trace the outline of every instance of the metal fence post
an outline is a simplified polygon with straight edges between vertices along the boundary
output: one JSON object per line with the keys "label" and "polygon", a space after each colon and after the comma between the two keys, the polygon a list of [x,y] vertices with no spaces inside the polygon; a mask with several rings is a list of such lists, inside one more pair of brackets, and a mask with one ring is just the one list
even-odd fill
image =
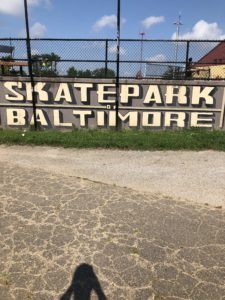
{"label": "metal fence post", "polygon": [[35,85],[33,73],[32,62],[31,48],[30,39],[29,26],[28,13],[27,0],[24,0],[25,17],[26,27],[27,38],[26,39],[27,50],[28,64],[29,75],[31,83],[32,95],[32,105],[33,109],[34,125],[35,130],[37,130],[37,125],[36,106],[36,100]]}
{"label": "metal fence post", "polygon": [[119,127],[119,107],[120,89],[120,0],[118,0],[117,3],[118,7],[117,5],[117,62],[116,60],[117,64],[116,81],[116,118],[116,128],[118,131]]}
{"label": "metal fence post", "polygon": [[108,72],[108,39],[106,39],[105,46],[105,78],[107,78]]}
{"label": "metal fence post", "polygon": [[185,72],[185,79],[187,79],[187,75],[189,67],[190,67],[189,60],[189,55],[190,41],[187,41],[186,50],[186,57]]}

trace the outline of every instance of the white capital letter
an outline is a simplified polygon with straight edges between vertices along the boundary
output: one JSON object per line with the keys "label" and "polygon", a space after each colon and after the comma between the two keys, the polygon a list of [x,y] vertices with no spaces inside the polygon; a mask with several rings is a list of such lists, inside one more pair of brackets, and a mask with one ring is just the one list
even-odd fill
{"label": "white capital letter", "polygon": [[97,111],[97,126],[99,126],[104,127],[105,125],[105,112],[103,111]]}
{"label": "white capital letter", "polygon": [[22,101],[24,100],[24,96],[16,91],[15,92],[14,87],[16,87],[20,89],[22,88],[22,82],[5,82],[4,84],[5,88],[7,88],[12,94],[13,95],[7,94],[5,95],[5,99],[11,101]]}
{"label": "white capital letter", "polygon": [[139,96],[139,92],[140,88],[138,85],[122,85],[121,90],[121,103],[128,103],[129,97],[137,97]]}
{"label": "white capital letter", "polygon": [[[40,109],[36,109],[36,119],[39,124],[40,122],[40,125],[44,126],[48,126],[48,124],[44,115],[43,111]],[[30,123],[30,125],[34,125],[34,116],[32,116]]]}
{"label": "white capital letter", "polygon": [[176,123],[178,128],[179,127],[184,128],[185,126],[186,113],[184,112],[165,112],[165,127],[171,127],[173,123]]}
{"label": "white capital letter", "polygon": [[[187,95],[186,97],[187,87],[185,86],[178,86],[180,87],[172,86],[167,86],[167,91],[165,95],[166,95],[166,103],[169,104],[173,104],[174,97],[176,97],[179,104],[187,104]],[[175,88],[179,90],[178,91],[176,94],[174,91]]]}
{"label": "white capital letter", "polygon": [[147,92],[143,103],[146,104],[150,103],[154,103],[155,102],[157,104],[163,104],[163,103],[159,89],[160,88],[156,85],[150,85]]}
{"label": "white capital letter", "polygon": [[114,87],[115,89],[115,84],[98,84],[98,92],[97,90],[98,98],[98,103],[115,103],[115,100],[105,99],[104,96],[106,95],[111,96],[109,95],[114,95],[117,93],[114,91],[109,91],[107,90],[106,92],[105,88],[110,87]]}
{"label": "white capital letter", "polygon": [[7,118],[7,124],[11,126],[22,126],[26,125],[26,110],[24,109],[10,109],[10,108],[6,110]]}
{"label": "white capital letter", "polygon": [[129,127],[137,127],[138,125],[138,112],[128,112],[128,113],[124,115],[124,116],[119,113],[118,115],[119,117],[123,122],[127,120],[128,118],[129,120]]}
{"label": "white capital letter", "polygon": [[75,88],[79,88],[81,91],[81,102],[87,102],[88,100],[88,89],[93,88],[93,84],[79,83],[75,83],[74,86]]}
{"label": "white capital letter", "polygon": [[[48,101],[48,93],[42,89],[44,88],[46,84],[41,82],[39,82],[35,84],[35,86],[34,91],[38,93],[39,96],[39,100],[42,101]],[[31,84],[29,81],[27,84],[26,82],[26,87],[27,99],[28,101],[32,101],[32,91]]]}
{"label": "white capital letter", "polygon": [[73,114],[76,115],[78,115],[80,118],[80,126],[85,127],[87,125],[86,122],[87,116],[91,116],[92,115],[92,111],[88,110],[90,111],[83,111],[77,110],[73,110]]}
{"label": "white capital letter", "polygon": [[55,101],[58,102],[62,100],[64,100],[68,102],[72,102],[72,99],[70,93],[69,87],[67,83],[60,83],[57,93],[55,97]]}
{"label": "white capital letter", "polygon": [[61,127],[72,127],[72,123],[64,123],[63,121],[63,117],[61,112],[59,111],[61,110],[53,110],[54,126]]}
{"label": "white capital letter", "polygon": [[214,113],[204,113],[192,112],[191,115],[191,127],[205,127],[212,128],[213,126],[213,121]]}
{"label": "white capital letter", "polygon": [[201,99],[204,99],[206,103],[206,105],[213,105],[214,103],[214,98],[209,94],[216,88],[214,87],[204,87],[201,91],[201,87],[197,86],[195,86],[193,87],[192,98],[192,104],[195,105],[199,105]]}
{"label": "white capital letter", "polygon": [[144,127],[160,127],[161,125],[161,112],[143,112],[143,116],[142,125]]}

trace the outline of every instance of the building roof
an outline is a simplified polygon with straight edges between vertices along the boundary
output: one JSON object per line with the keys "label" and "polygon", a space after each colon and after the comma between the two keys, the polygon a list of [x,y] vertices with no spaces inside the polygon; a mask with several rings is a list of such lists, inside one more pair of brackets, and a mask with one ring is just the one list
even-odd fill
{"label": "building roof", "polygon": [[196,66],[200,67],[220,64],[225,64],[225,40],[221,42],[209,52],[204,56],[193,66],[198,67]]}
{"label": "building roof", "polygon": [[2,45],[0,45],[0,52],[3,53],[7,53],[12,54],[13,50],[14,52],[14,47],[10,46]]}

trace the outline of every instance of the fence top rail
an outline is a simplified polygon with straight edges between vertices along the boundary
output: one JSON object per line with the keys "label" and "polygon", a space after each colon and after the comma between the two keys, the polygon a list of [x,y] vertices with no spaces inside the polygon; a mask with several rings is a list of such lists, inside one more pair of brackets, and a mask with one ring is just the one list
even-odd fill
{"label": "fence top rail", "polygon": [[[76,38],[44,38],[30,38],[31,41],[98,41],[102,42],[109,41],[116,41],[116,39],[92,39]],[[28,39],[24,38],[0,38],[0,41],[25,41]]]}
{"label": "fence top rail", "polygon": [[120,39],[120,41],[132,41],[143,42],[141,41],[146,42],[172,42],[170,43],[177,42],[181,42],[179,43],[188,42],[197,42],[202,43],[207,42],[211,43],[216,42],[216,43],[225,42],[225,40],[198,40],[190,39],[192,40],[182,39],[142,39],[144,40],[140,39]]}
{"label": "fence top rail", "polygon": [[[173,39],[127,39],[120,39],[120,41],[135,42],[141,42],[139,41],[148,42],[188,42],[209,43],[225,43],[225,40],[201,40],[193,39],[189,40],[185,39],[177,39],[179,40]],[[106,41],[110,41],[114,42],[118,40],[114,39],[106,39],[108,38],[102,39],[95,39],[73,38],[32,38],[29,40],[34,41],[98,41],[96,42],[101,41],[99,42]],[[28,39],[24,38],[0,38],[0,41],[25,41]]]}

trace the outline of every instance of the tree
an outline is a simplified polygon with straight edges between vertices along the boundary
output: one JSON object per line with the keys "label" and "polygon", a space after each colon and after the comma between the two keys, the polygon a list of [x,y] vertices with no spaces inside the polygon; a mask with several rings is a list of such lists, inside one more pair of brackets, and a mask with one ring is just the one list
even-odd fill
{"label": "tree", "polygon": [[74,67],[70,67],[67,71],[67,76],[70,77],[78,77],[78,72]]}
{"label": "tree", "polygon": [[[13,74],[13,70],[11,66],[4,65],[6,66],[2,66],[0,69],[0,75],[11,75]],[[9,61],[14,61],[14,60],[11,55],[7,55],[9,56],[3,56],[1,59],[2,61],[6,61],[11,62]]]}
{"label": "tree", "polygon": [[175,66],[168,66],[168,68],[162,76],[163,79],[182,79],[184,76],[183,69],[181,67],[177,66],[173,67]]}
{"label": "tree", "polygon": [[33,72],[35,75],[42,76],[56,76],[58,75],[57,66],[58,61],[60,61],[60,56],[52,52],[51,54],[40,54],[42,55],[37,54],[32,56],[33,64]]}
{"label": "tree", "polygon": [[88,69],[84,70],[86,71],[80,70],[78,72],[78,77],[88,78],[92,77],[92,72]]}
{"label": "tree", "polygon": [[92,72],[92,76],[96,78],[113,78],[115,77],[115,73],[114,70],[110,69],[107,69],[107,72],[105,68],[98,68],[96,69]]}
{"label": "tree", "polygon": [[73,67],[70,67],[67,71],[68,78],[69,77],[73,77],[88,78],[92,77],[92,73],[89,69],[83,70],[78,70]]}
{"label": "tree", "polygon": [[88,69],[84,70],[78,70],[74,68],[76,67],[70,67],[67,71],[67,73],[68,77],[72,77],[87,78],[111,78],[115,77],[115,73],[113,70],[109,69],[105,73],[105,68],[98,68],[92,71]]}

